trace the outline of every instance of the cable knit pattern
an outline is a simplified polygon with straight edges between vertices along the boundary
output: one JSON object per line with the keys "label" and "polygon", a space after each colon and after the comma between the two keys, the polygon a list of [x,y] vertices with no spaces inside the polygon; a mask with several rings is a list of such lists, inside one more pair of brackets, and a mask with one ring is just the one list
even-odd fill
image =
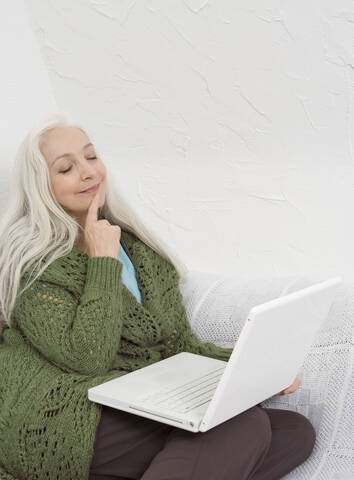
{"label": "cable knit pattern", "polygon": [[[224,360],[229,360],[232,349],[219,347],[211,343],[201,343],[189,325],[178,284],[178,274],[174,267],[131,233],[122,230],[121,242],[134,265],[142,298],[141,305],[122,281],[122,262],[111,257],[88,257],[76,244],[69,254],[54,261],[33,285],[18,297],[12,317],[13,325],[3,331],[3,342],[0,346],[0,463],[0,480],[18,479],[25,480],[84,480],[88,478],[90,464],[93,453],[93,445],[102,407],[88,399],[87,389],[180,352],[187,351]],[[20,282],[22,288],[28,276],[24,275]]]}

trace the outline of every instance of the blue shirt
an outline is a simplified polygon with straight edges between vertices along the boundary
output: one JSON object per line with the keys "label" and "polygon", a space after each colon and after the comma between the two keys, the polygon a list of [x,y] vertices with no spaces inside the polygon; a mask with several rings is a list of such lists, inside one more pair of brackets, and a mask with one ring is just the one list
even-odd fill
{"label": "blue shirt", "polygon": [[122,281],[131,292],[136,298],[139,303],[141,303],[141,295],[136,278],[136,274],[134,266],[129,257],[126,253],[121,243],[120,244],[119,252],[117,259],[123,264],[122,273]]}

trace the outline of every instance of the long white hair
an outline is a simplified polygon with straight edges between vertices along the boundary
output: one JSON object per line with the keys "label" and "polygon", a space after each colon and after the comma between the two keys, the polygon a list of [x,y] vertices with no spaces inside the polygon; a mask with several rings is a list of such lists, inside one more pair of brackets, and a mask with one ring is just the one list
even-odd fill
{"label": "long white hair", "polygon": [[[42,273],[57,258],[67,255],[72,249],[81,227],[63,208],[56,199],[51,186],[49,171],[46,161],[40,150],[44,134],[52,128],[70,126],[79,128],[90,138],[86,129],[71,120],[67,114],[56,111],[46,116],[35,125],[24,138],[16,154],[10,185],[11,196],[0,221],[0,305],[2,321],[0,317],[0,342],[2,330],[5,326],[4,322],[11,328],[11,313],[15,305],[17,296],[22,294]],[[100,209],[100,216],[134,234],[175,267],[182,282],[186,281],[188,273],[186,265],[168,247],[162,240],[155,237],[149,228],[145,226],[115,186],[106,166],[106,191],[104,204]],[[23,273],[31,268],[30,280],[19,293],[20,281]],[[47,262],[40,268],[42,261],[48,254]],[[97,148],[95,144],[96,152],[100,156]]]}

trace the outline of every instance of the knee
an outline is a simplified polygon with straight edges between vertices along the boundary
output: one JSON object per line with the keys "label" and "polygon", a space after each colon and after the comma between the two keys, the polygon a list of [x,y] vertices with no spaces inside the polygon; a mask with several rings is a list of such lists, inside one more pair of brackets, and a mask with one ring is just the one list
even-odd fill
{"label": "knee", "polygon": [[316,432],[313,426],[308,418],[298,412],[293,412],[295,416],[297,424],[297,435],[296,435],[298,443],[300,446],[303,453],[305,459],[309,457],[312,452],[315,445],[316,439]]}
{"label": "knee", "polygon": [[267,450],[271,444],[272,436],[272,430],[270,420],[268,416],[264,410],[257,406],[253,406],[249,411],[251,414],[247,424],[248,430],[251,435],[253,439],[257,444],[261,450]]}

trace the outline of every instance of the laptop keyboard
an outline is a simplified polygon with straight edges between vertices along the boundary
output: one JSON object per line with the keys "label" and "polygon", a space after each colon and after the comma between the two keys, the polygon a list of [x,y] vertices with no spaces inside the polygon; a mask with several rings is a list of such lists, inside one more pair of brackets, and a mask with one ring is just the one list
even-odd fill
{"label": "laptop keyboard", "polygon": [[211,400],[225,368],[225,366],[223,366],[209,373],[191,381],[175,387],[167,387],[147,396],[144,396],[137,399],[140,402],[166,407],[180,413],[185,413],[206,403]]}

